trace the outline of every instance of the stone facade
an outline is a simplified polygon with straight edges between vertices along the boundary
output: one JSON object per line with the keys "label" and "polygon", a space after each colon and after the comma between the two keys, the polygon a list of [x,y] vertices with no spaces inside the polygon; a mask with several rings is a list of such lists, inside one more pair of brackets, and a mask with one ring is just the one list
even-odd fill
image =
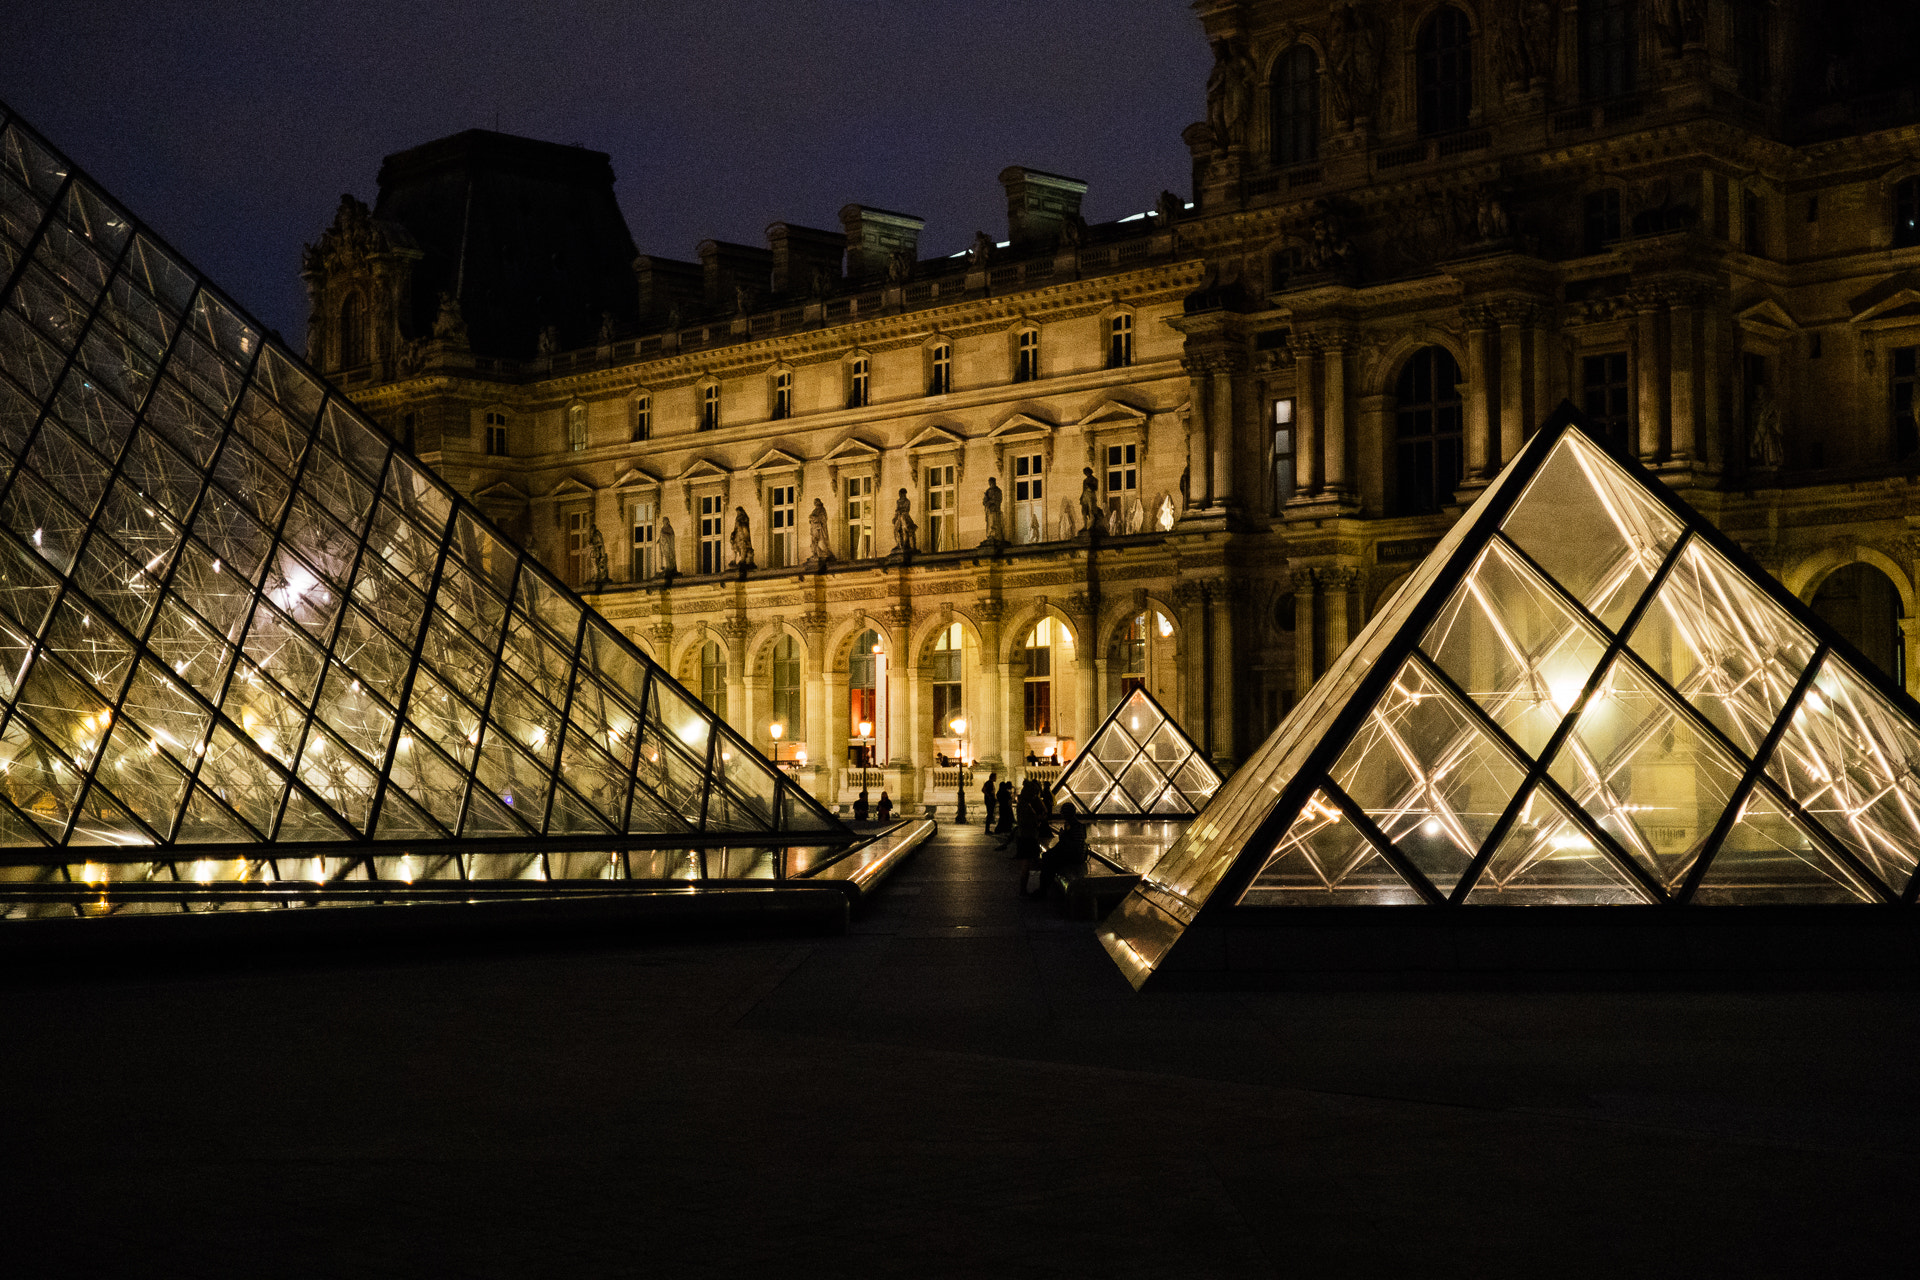
{"label": "stone facade", "polygon": [[[860,779],[846,765],[875,751],[896,800],[932,786],[938,756],[965,751],[1004,775],[1030,754],[1071,753],[1133,679],[1145,682],[1224,769],[1247,753],[1547,413],[1569,398],[1911,686],[1920,515],[1913,410],[1920,343],[1920,130],[1907,8],[1869,3],[1840,18],[1793,0],[1494,0],[1449,4],[1196,3],[1214,53],[1205,120],[1188,128],[1194,201],[1163,195],[1153,213],[1091,226],[1079,216],[1084,183],[1019,167],[1003,172],[1009,227],[951,259],[919,257],[920,218],[849,204],[837,232],[775,223],[764,248],[703,241],[697,264],[641,255],[620,283],[571,287],[565,323],[520,306],[525,335],[482,340],[464,325],[463,262],[489,254],[484,207],[458,236],[385,180],[375,209],[348,203],[309,261],[315,359],[447,476],[517,534],[756,742],[806,759],[816,793],[833,801]],[[525,144],[513,162],[565,173],[536,192],[612,179],[575,149]],[[624,229],[598,224],[573,244],[577,274],[619,252]],[[586,338],[576,299],[624,292]],[[364,288],[366,332],[340,332],[346,288]],[[903,490],[916,543],[896,548],[894,510]],[[431,307],[411,280],[442,281]]]}

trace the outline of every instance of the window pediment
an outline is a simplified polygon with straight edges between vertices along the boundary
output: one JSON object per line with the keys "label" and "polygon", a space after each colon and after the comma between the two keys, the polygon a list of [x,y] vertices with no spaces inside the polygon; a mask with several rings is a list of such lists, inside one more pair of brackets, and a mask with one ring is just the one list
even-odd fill
{"label": "window pediment", "polygon": [[1850,319],[1853,324],[1862,325],[1876,321],[1907,320],[1920,313],[1920,271],[1909,270],[1889,277],[1873,287],[1849,300]]}

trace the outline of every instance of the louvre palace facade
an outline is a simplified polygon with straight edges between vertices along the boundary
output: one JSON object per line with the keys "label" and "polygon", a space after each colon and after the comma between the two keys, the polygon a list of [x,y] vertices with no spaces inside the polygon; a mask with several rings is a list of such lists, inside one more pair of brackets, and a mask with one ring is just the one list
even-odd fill
{"label": "louvre palace facade", "polygon": [[619,212],[605,154],[474,130],[388,157],[371,208],[348,196],[306,259],[310,360],[749,738],[831,802],[870,782],[904,801],[949,790],[958,756],[1015,775],[1070,756],[1132,687],[1148,688],[1224,772],[1252,751],[1556,404],[1569,399],[1908,688],[1916,687],[1920,342],[1920,18],[1907,4],[1740,0],[1449,0],[1443,3],[1198,0],[1194,33],[1215,55],[1189,128],[1190,194],[1140,192],[1141,214],[1089,224],[1082,181],[1015,165],[1002,172],[1008,221],[954,256],[922,256],[923,218],[849,203],[833,229],[775,222],[762,246],[703,241],[690,261],[638,252]]}

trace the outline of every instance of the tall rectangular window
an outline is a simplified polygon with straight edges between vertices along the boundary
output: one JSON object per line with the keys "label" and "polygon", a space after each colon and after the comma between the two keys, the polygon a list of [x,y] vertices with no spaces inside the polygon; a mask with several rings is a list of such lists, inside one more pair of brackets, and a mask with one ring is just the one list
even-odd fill
{"label": "tall rectangular window", "polygon": [[1023,706],[1024,732],[1033,735],[1051,734],[1051,618],[1042,618],[1028,635],[1024,648],[1025,666],[1023,685]]}
{"label": "tall rectangular window", "polygon": [[649,579],[656,574],[655,553],[655,509],[653,501],[641,501],[633,506],[630,572],[631,580],[637,582]]}
{"label": "tall rectangular window", "polygon": [[773,386],[772,419],[786,419],[793,415],[793,374],[788,371],[781,371],[774,375]]}
{"label": "tall rectangular window", "polygon": [[1111,445],[1106,448],[1105,487],[1105,500],[1108,533],[1128,533],[1127,522],[1128,512],[1138,497],[1137,444]]}
{"label": "tall rectangular window", "polygon": [[1277,515],[1295,491],[1295,399],[1275,400],[1272,410],[1272,467],[1273,513]]}
{"label": "tall rectangular window", "polygon": [[716,430],[720,423],[720,390],[717,384],[705,387],[702,392],[701,410],[699,430]]}
{"label": "tall rectangular window", "polygon": [[952,549],[957,544],[955,467],[950,464],[930,466],[927,473],[927,511],[929,526],[929,549],[936,551]]}
{"label": "tall rectangular window", "polygon": [[725,563],[724,497],[717,494],[699,497],[699,573],[708,574],[721,572]]}
{"label": "tall rectangular window", "polygon": [[1762,201],[1758,193],[1751,190],[1742,190],[1742,217],[1743,249],[1751,255],[1760,256],[1766,253],[1766,241]]}
{"label": "tall rectangular window", "polygon": [[641,396],[636,399],[633,440],[637,442],[650,439],[652,422],[651,396]]}
{"label": "tall rectangular window", "polygon": [[1599,253],[1621,237],[1621,202],[1619,188],[1610,188],[1588,193],[1583,201],[1583,252],[1588,255]]}
{"label": "tall rectangular window", "polygon": [[502,412],[488,412],[483,415],[486,434],[486,451],[490,456],[508,456],[507,418]]}
{"label": "tall rectangular window", "polygon": [[1909,178],[1896,184],[1893,190],[1893,247],[1898,248],[1920,245],[1920,178]]}
{"label": "tall rectangular window", "polygon": [[929,395],[942,395],[950,393],[952,389],[952,349],[949,344],[941,343],[932,349],[930,361]]}
{"label": "tall rectangular window", "polygon": [[956,732],[952,722],[963,715],[963,686],[962,679],[963,633],[961,623],[952,623],[936,639],[928,670],[933,717],[930,734],[936,738],[954,738],[964,736]]}
{"label": "tall rectangular window", "polygon": [[565,548],[568,583],[577,589],[587,586],[593,581],[591,561],[591,513],[584,511],[567,512],[565,528]]}
{"label": "tall rectangular window", "polygon": [[1920,389],[1920,347],[1908,346],[1892,350],[1890,363],[1892,374],[1891,399],[1893,415],[1892,432],[1894,455],[1897,460],[1906,460],[1920,451]]}
{"label": "tall rectangular window", "polygon": [[874,496],[875,478],[870,475],[854,476],[848,480],[846,493],[847,557],[852,560],[871,559],[874,555]]}
{"label": "tall rectangular window", "polygon": [[1133,317],[1127,313],[1111,317],[1109,326],[1108,368],[1123,368],[1133,364]]}
{"label": "tall rectangular window", "polygon": [[1039,376],[1038,360],[1039,342],[1039,334],[1037,330],[1027,329],[1018,334],[1014,381],[1023,382],[1036,380]]}
{"label": "tall rectangular window", "polygon": [[588,446],[588,426],[586,405],[576,404],[567,409],[567,443],[569,451],[585,451]]}
{"label": "tall rectangular window", "polygon": [[772,486],[768,491],[769,567],[785,567],[798,562],[798,549],[796,521],[796,486],[792,484]]}
{"label": "tall rectangular window", "polygon": [[1627,352],[1622,351],[1582,357],[1582,407],[1593,430],[1615,448],[1632,455],[1631,389],[1629,384]]}
{"label": "tall rectangular window", "polygon": [[1012,541],[1016,543],[1037,543],[1044,540],[1045,521],[1044,500],[1044,454],[1027,454],[1014,457]]}
{"label": "tall rectangular window", "polygon": [[1310,162],[1317,158],[1319,68],[1314,50],[1306,44],[1295,44],[1280,55],[1273,67],[1270,91],[1272,156],[1274,164],[1285,166]]}
{"label": "tall rectangular window", "polygon": [[858,408],[867,406],[870,401],[870,360],[864,356],[853,360],[849,366],[847,407]]}
{"label": "tall rectangular window", "polygon": [[1631,93],[1634,88],[1635,0],[1580,0],[1578,13],[1581,90],[1584,100],[1595,101]]}
{"label": "tall rectangular window", "polygon": [[1756,99],[1763,96],[1771,81],[1770,23],[1766,0],[1734,0],[1728,7],[1728,31],[1733,63],[1737,73],[1737,91],[1747,97]]}

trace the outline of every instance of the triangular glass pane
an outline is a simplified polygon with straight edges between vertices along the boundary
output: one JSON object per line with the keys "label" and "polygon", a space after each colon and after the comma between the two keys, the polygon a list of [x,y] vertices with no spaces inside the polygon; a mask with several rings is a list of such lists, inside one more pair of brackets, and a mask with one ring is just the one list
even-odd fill
{"label": "triangular glass pane", "polygon": [[464,839],[517,836],[526,834],[528,828],[513,817],[494,795],[477,783],[469,786],[467,803],[462,821],[461,833]]}
{"label": "triangular glass pane", "polygon": [[219,843],[252,843],[261,839],[260,835],[247,827],[242,821],[223,806],[203,787],[195,785],[189,798],[173,840],[180,844]]}
{"label": "triangular glass pane", "polygon": [[1507,905],[1512,906],[1641,904],[1650,901],[1637,882],[1600,849],[1544,785],[1533,790],[1464,901],[1471,905]]}
{"label": "triangular glass pane", "polygon": [[1813,636],[1700,539],[1690,541],[1631,636],[1632,649],[1734,743],[1749,753],[1758,750],[1814,654]]}
{"label": "triangular glass pane", "polygon": [[[645,781],[639,781],[633,790],[626,828],[629,832],[680,832],[694,830],[697,824],[697,810],[686,812],[670,807],[659,798]],[[821,817],[815,809],[797,802],[793,797],[786,797],[783,802],[787,805],[789,816],[796,822],[818,823]],[[812,830],[831,829],[829,824],[825,827],[811,826],[786,828]]]}
{"label": "triangular glass pane", "polygon": [[216,796],[254,827],[262,831],[270,831],[285,788],[284,778],[251,745],[222,724],[215,727],[207,747],[200,777]]}
{"label": "triangular glass pane", "polygon": [[1743,769],[1684,712],[1622,657],[1615,661],[1549,768],[1553,777],[1669,893],[1677,891],[1738,785]]}
{"label": "triangular glass pane", "polygon": [[96,774],[96,787],[104,783],[163,839],[169,837],[188,785],[188,778],[163,751],[159,739],[124,717],[114,724]]}
{"label": "triangular glass pane", "polygon": [[1191,815],[1195,810],[1192,804],[1178,787],[1170,784],[1164,787],[1147,806],[1147,812],[1159,816],[1176,816]]}
{"label": "triangular glass pane", "polygon": [[374,833],[376,840],[423,840],[444,838],[447,833],[400,792],[390,788],[384,797]]}
{"label": "triangular glass pane", "polygon": [[537,764],[514,746],[497,728],[489,727],[482,739],[474,772],[476,777],[496,798],[535,830],[542,828],[552,777],[547,768]]}
{"label": "triangular glass pane", "polygon": [[13,719],[0,734],[0,782],[13,806],[39,826],[47,839],[55,843],[63,841],[79,789],[79,775],[72,765],[30,732],[20,720]]}
{"label": "triangular glass pane", "polygon": [[97,779],[89,788],[76,816],[67,843],[72,846],[102,846],[119,847],[152,845],[156,843],[156,837],[138,824]]}
{"label": "triangular glass pane", "polygon": [[1650,496],[1595,445],[1577,433],[1564,434],[1502,522],[1501,530],[1610,629],[1624,622],[1657,568],[1683,532],[1678,520]]}
{"label": "triangular glass pane", "polygon": [[[462,796],[467,788],[467,775],[448,761],[425,736],[403,733],[395,747],[394,757],[389,770],[389,795],[397,788],[418,802],[436,819],[450,831],[457,827]],[[472,750],[462,738],[454,745],[466,748],[462,758],[471,758]]]}
{"label": "triangular glass pane", "polygon": [[1449,676],[1505,730],[1528,756],[1537,756],[1574,702],[1604,653],[1605,641],[1576,615],[1525,563],[1498,540],[1489,545],[1423,638],[1422,647]]}
{"label": "triangular glass pane", "polygon": [[298,773],[302,781],[337,813],[357,832],[365,832],[371,817],[371,807],[378,784],[377,776],[348,749],[317,726],[312,726],[302,749]]}
{"label": "triangular glass pane", "polygon": [[1323,791],[1314,792],[1240,901],[1249,905],[1418,905],[1425,900],[1400,876],[1374,846],[1345,817]]}
{"label": "triangular glass pane", "polygon": [[1912,878],[1920,845],[1920,730],[1836,655],[1829,656],[1799,706],[1767,766],[1767,773],[1801,808],[1897,894],[1904,892]]}
{"label": "triangular glass pane", "polygon": [[1450,892],[1521,785],[1525,772],[1416,660],[1409,660],[1384,692],[1333,768],[1333,778],[1415,866],[1443,893]]}
{"label": "triangular glass pane", "polygon": [[1096,736],[1092,749],[1095,758],[1108,766],[1110,771],[1123,768],[1138,750],[1138,745],[1119,724],[1110,720]]}
{"label": "triangular glass pane", "polygon": [[706,781],[704,762],[696,763],[678,746],[678,740],[669,738],[642,744],[636,771],[636,805],[640,804],[637,793],[642,790],[649,792],[659,807],[685,817],[690,826],[698,827]]}
{"label": "triangular glass pane", "polygon": [[561,758],[561,775],[575,791],[612,824],[618,824],[624,819],[631,774],[577,731],[570,731]]}
{"label": "triangular glass pane", "polygon": [[1849,903],[1878,901],[1880,897],[1827,851],[1761,788],[1757,786],[1743,805],[1741,813],[1706,868],[1691,901],[1707,905],[1789,903]]}
{"label": "triangular glass pane", "polygon": [[552,806],[547,825],[547,834],[554,835],[604,833],[612,829],[609,823],[594,812],[593,808],[564,785],[555,787]]}
{"label": "triangular glass pane", "polygon": [[296,788],[291,791],[275,839],[281,841],[328,841],[346,839],[349,834],[334,817]]}

